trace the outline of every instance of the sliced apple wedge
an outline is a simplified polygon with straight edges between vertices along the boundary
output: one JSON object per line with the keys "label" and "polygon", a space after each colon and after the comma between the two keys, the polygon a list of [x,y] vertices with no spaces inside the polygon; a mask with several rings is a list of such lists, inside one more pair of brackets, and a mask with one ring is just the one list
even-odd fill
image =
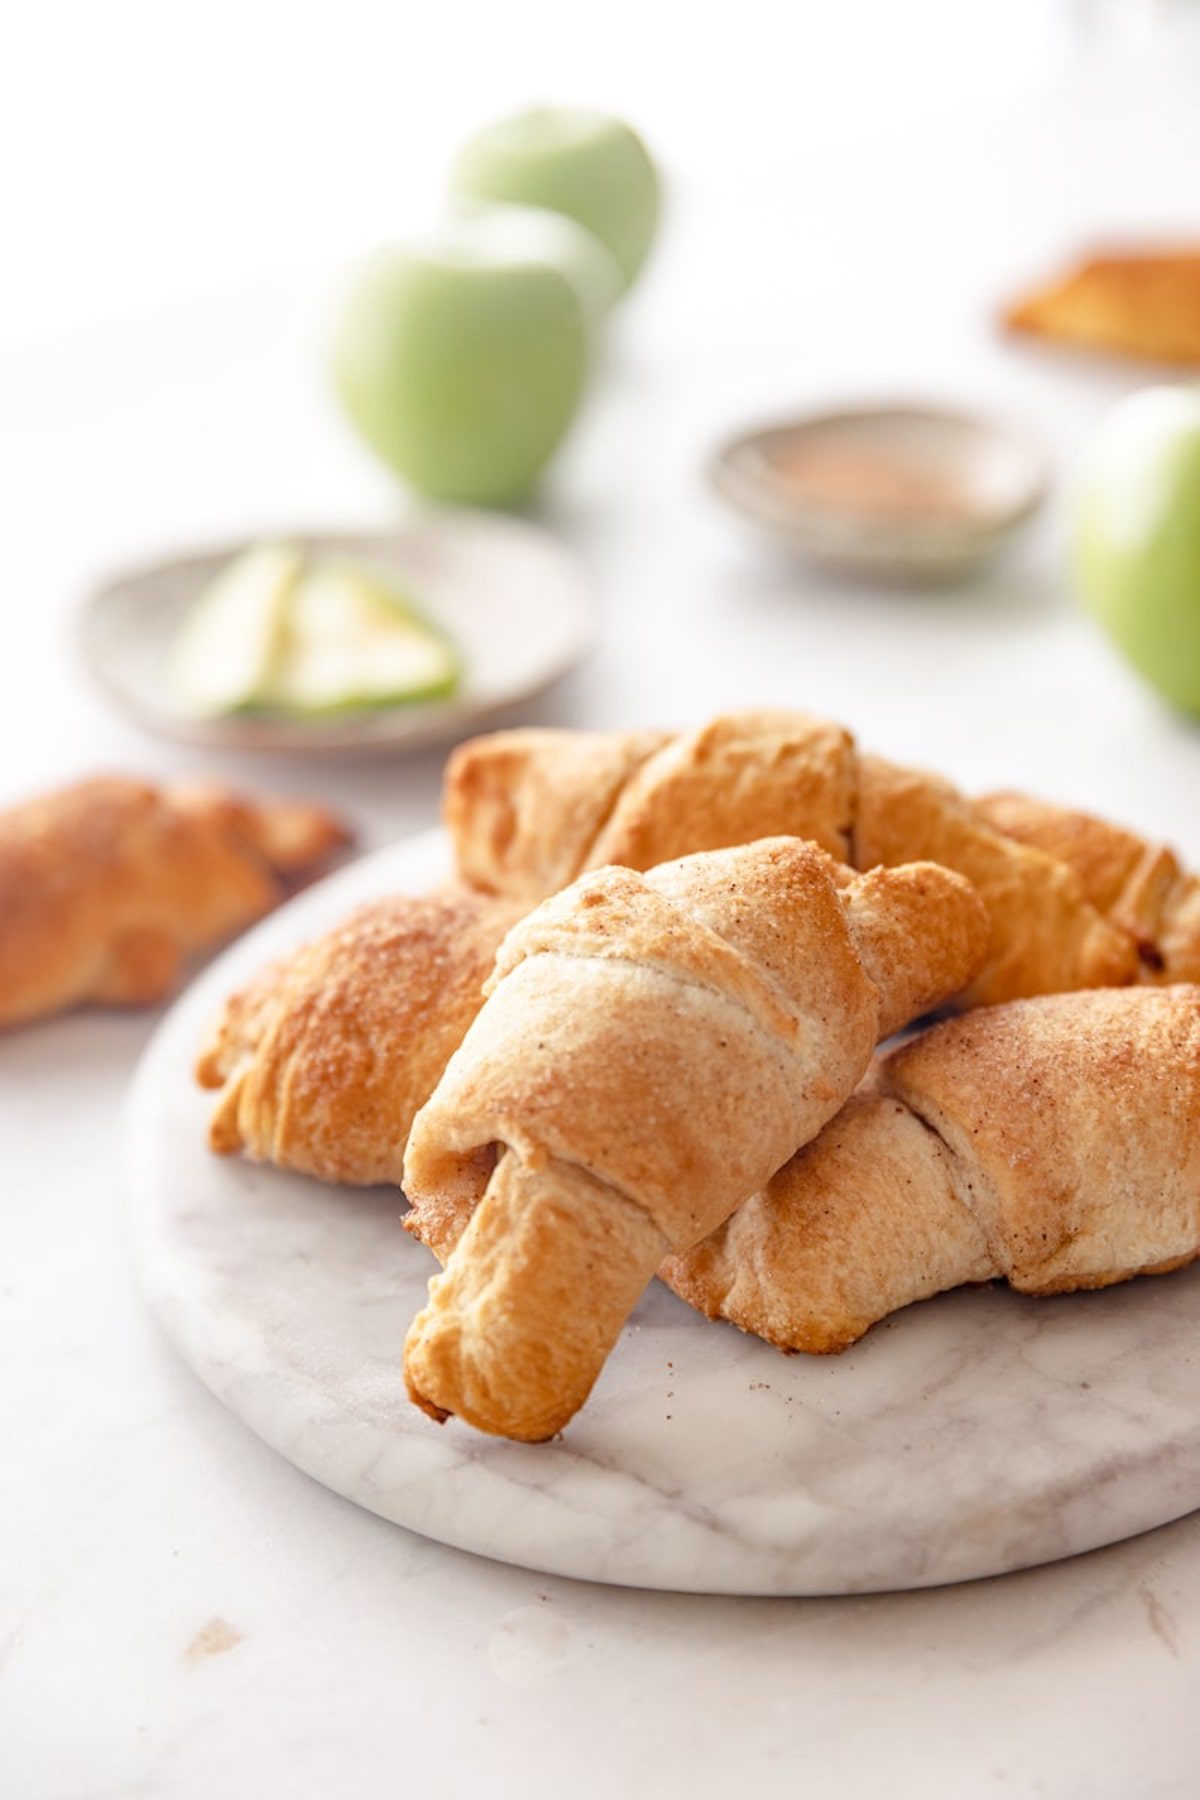
{"label": "sliced apple wedge", "polygon": [[273,711],[306,717],[445,697],[455,689],[461,671],[454,645],[424,618],[383,576],[350,561],[325,561],[312,567],[289,593],[281,647],[261,702]]}
{"label": "sliced apple wedge", "polygon": [[166,668],[167,679],[181,703],[195,716],[213,717],[260,704],[271,681],[285,641],[288,613],[304,567],[301,550],[287,543],[266,543],[239,554],[221,573],[187,615],[171,649]]}

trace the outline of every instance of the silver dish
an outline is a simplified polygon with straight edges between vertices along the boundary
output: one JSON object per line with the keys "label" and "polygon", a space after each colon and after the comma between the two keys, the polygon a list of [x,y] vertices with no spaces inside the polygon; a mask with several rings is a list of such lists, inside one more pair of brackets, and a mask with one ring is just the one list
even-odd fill
{"label": "silver dish", "polygon": [[[999,549],[1042,503],[1050,487],[1047,466],[1040,452],[1022,437],[988,420],[930,406],[893,405],[842,409],[770,424],[738,434],[718,447],[707,471],[713,487],[739,514],[785,546],[813,560],[853,572],[893,579],[944,578],[961,574]],[[944,483],[960,502],[954,512],[914,508],[906,512],[879,510],[845,496],[834,503],[801,491],[784,470],[788,457],[812,454],[884,459],[926,481]]]}

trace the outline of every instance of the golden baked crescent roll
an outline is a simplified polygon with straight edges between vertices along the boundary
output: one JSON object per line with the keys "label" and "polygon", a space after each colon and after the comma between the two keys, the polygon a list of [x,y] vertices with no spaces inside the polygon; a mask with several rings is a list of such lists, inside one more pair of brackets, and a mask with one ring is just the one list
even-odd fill
{"label": "golden baked crescent roll", "polygon": [[209,1146],[222,1155],[241,1151],[251,1159],[349,1186],[401,1181],[408,1130],[483,1002],[483,989],[503,937],[526,911],[522,902],[450,885],[428,896],[395,896],[362,906],[338,926],[267,967],[225,1002],[202,1047],[195,1072],[201,1087],[220,1091],[209,1127]]}
{"label": "golden baked crescent roll", "polygon": [[1200,367],[1200,249],[1182,249],[1102,254],[1085,260],[1057,282],[1024,296],[1008,308],[1003,319],[1007,328],[1075,345],[1165,363]]}
{"label": "golden baked crescent roll", "polygon": [[685,1250],[704,1237],[833,1115],[859,1081],[878,1038],[962,985],[985,945],[987,919],[969,883],[927,864],[853,878],[813,845],[793,838],[670,861],[643,875],[620,867],[597,870],[539,907],[504,939],[481,1011],[413,1126],[403,1172],[412,1228],[449,1260],[407,1336],[405,1367],[411,1397],[436,1419],[455,1412],[481,1429],[527,1441],[553,1436],[582,1404],[637,1298],[668,1250]]}
{"label": "golden baked crescent roll", "polygon": [[1024,1294],[1054,1294],[1174,1269],[1200,1255],[1200,987],[1090,991],[1021,1001],[946,1021],[882,1058],[872,1079],[822,1131],[702,1245],[667,1259],[660,1273],[676,1293],[710,1317],[727,1319],[787,1350],[840,1351],[894,1310],[959,1284],[1003,1278]]}
{"label": "golden baked crescent roll", "polygon": [[1182,868],[1173,850],[1081,811],[1056,807],[1021,794],[1006,792],[987,795],[975,802],[978,812],[1002,833],[1047,853],[1077,871],[1089,902],[1134,939],[1144,963],[1143,979],[1168,983],[1200,981],[1200,878]]}
{"label": "golden baked crescent roll", "polygon": [[1141,972],[1137,948],[1123,928],[1091,903],[1074,868],[1042,850],[1000,833],[950,782],[924,772],[902,768],[873,755],[859,757],[859,780],[852,860],[857,867],[891,866],[915,856],[943,863],[970,878],[988,910],[991,930],[986,961],[958,1002],[962,1006],[985,1005],[1036,994],[1127,984]]}
{"label": "golden baked crescent roll", "polygon": [[210,1124],[209,1145],[221,1154],[241,1150],[251,1158],[342,1184],[400,1183],[409,1129],[483,1001],[482,989],[503,936],[525,909],[517,902],[450,888],[424,897],[396,896],[363,906],[335,929],[262,971],[248,986],[228,999],[199,1057],[196,1076],[203,1087],[222,1089]]}
{"label": "golden baked crescent roll", "polygon": [[588,734],[532,729],[490,735],[458,747],[446,767],[445,812],[462,876],[485,890],[537,900],[587,869],[611,861],[642,869],[666,858],[778,834],[806,837],[860,869],[917,860],[939,861],[970,879],[989,911],[993,929],[988,955],[960,1004],[987,1003],[1031,993],[1124,984],[1138,975],[1138,954],[1127,933],[1092,906],[1074,870],[1046,852],[1001,833],[946,781],[859,754],[848,731],[802,713],[749,711],[721,716],[698,730],[670,735],[641,733]]}
{"label": "golden baked crescent roll", "polygon": [[644,870],[677,856],[781,834],[808,838],[844,863],[849,861],[858,782],[853,739],[843,728],[803,713],[756,711],[722,715],[696,731],[579,733],[563,729],[525,728],[488,734],[456,747],[446,765],[443,808],[461,875],[474,886],[538,902],[589,869],[613,863]]}
{"label": "golden baked crescent roll", "polygon": [[[227,1002],[200,1055],[196,1075],[202,1086],[222,1090],[210,1126],[210,1147],[345,1184],[399,1183],[409,1127],[482,1003],[482,988],[503,935],[540,895],[524,893],[518,881],[508,897],[452,887],[420,899],[399,896],[361,909],[350,921],[270,967]],[[473,801],[487,817],[490,842],[480,853],[503,860],[502,841],[540,839],[539,878],[565,886],[594,836],[594,807],[622,795],[631,839],[612,820],[605,841],[627,857],[656,856],[625,786],[645,757],[668,742],[668,733],[591,734],[562,732],[560,754],[524,764],[523,744],[545,734],[517,732],[490,741],[497,753],[478,763],[478,780],[487,787]],[[842,754],[846,733],[826,726],[820,755],[780,717],[778,755],[790,767],[793,783],[816,790],[827,780],[845,786]],[[716,805],[743,805],[736,774],[743,743],[729,734]],[[831,850],[845,851],[845,833],[824,831],[817,820],[816,836]],[[512,792],[520,813],[507,817],[505,796]],[[677,781],[685,786],[693,779],[685,762]],[[841,804],[849,815],[849,788]],[[730,829],[727,817],[715,837]]]}
{"label": "golden baked crescent roll", "polygon": [[0,1028],[81,1003],[144,1006],[164,998],[175,986],[188,957],[234,934],[277,904],[294,885],[348,840],[344,827],[323,809],[294,802],[255,801],[216,786],[191,785],[162,789],[134,780],[111,777],[87,780],[0,813]]}

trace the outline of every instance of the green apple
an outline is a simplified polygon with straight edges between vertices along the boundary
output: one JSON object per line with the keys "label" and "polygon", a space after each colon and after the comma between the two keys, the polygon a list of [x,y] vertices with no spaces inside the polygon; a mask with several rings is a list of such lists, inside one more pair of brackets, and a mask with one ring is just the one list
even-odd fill
{"label": "green apple", "polygon": [[641,138],[628,124],[608,114],[578,109],[540,107],[497,122],[478,133],[462,148],[451,173],[451,191],[459,197],[512,203],[543,208],[566,215],[595,235],[609,250],[622,271],[624,287],[634,282],[654,241],[660,210],[660,189],[656,169]]}
{"label": "green apple", "polygon": [[527,497],[570,424],[585,387],[595,301],[585,298],[577,270],[549,252],[545,239],[531,246],[527,232],[499,230],[493,220],[454,220],[424,242],[380,252],[363,266],[350,288],[335,326],[332,355],[335,384],[348,416],[378,455],[420,493],[440,501],[488,505],[514,504]]}
{"label": "green apple", "polygon": [[446,227],[446,235],[464,233],[479,255],[486,251],[498,262],[545,262],[562,269],[572,282],[582,302],[591,332],[595,335],[623,291],[623,274],[611,252],[589,231],[564,214],[535,207],[462,199],[454,201],[454,211]]}
{"label": "green apple", "polygon": [[1158,388],[1135,393],[1115,407],[1097,433],[1084,473],[1077,511],[1075,545],[1079,583],[1086,603],[1134,666],[1174,705],[1200,716],[1200,388]]}

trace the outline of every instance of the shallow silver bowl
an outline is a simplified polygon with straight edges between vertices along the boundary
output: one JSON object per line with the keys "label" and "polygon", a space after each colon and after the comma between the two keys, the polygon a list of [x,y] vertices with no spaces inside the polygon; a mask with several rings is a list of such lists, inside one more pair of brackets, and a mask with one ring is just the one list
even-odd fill
{"label": "shallow silver bowl", "polygon": [[[1040,452],[1024,438],[988,420],[930,406],[892,405],[848,408],[775,422],[740,433],[720,445],[709,463],[709,478],[716,491],[743,517],[801,555],[849,571],[895,579],[943,578],[960,574],[995,552],[1039,506],[1049,490],[1048,468]],[[845,457],[885,458],[957,490],[962,508],[952,516],[934,511],[886,512],[842,498],[836,504],[800,492],[781,467],[789,455],[813,451]]]}

